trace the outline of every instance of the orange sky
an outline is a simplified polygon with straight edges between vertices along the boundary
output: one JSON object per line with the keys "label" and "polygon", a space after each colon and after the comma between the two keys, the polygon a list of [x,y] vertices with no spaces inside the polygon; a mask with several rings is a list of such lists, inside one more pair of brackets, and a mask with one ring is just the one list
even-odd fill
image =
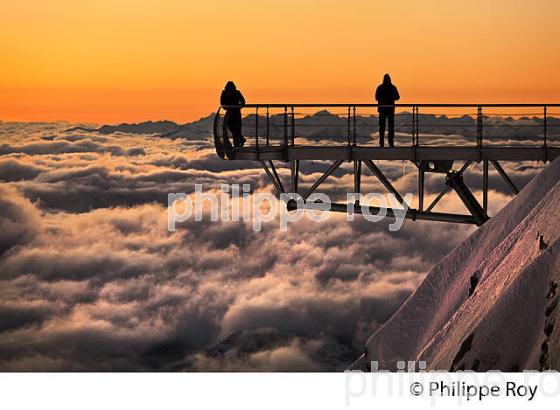
{"label": "orange sky", "polygon": [[63,120],[106,123],[163,119],[190,121],[215,110],[225,81],[233,78],[249,102],[369,102],[374,88],[384,72],[390,72],[401,93],[403,102],[560,102],[560,2],[555,0],[474,0],[464,1],[436,0],[410,1],[258,0],[99,0],[92,2],[69,0],[20,0],[3,3],[1,8],[0,43],[0,120]]}

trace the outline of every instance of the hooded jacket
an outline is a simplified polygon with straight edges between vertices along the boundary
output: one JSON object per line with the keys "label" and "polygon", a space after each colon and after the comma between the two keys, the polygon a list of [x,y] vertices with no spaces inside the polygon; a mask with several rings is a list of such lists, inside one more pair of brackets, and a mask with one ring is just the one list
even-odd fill
{"label": "hooded jacket", "polygon": [[[382,84],[377,87],[375,94],[375,100],[381,105],[392,105],[400,99],[400,95],[396,86],[392,84],[390,76],[386,73]],[[378,112],[394,112],[394,108],[386,108],[378,107]]]}

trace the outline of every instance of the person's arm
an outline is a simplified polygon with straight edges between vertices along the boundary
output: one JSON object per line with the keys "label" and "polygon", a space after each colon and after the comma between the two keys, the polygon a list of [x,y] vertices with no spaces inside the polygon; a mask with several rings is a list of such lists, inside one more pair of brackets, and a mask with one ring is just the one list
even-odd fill
{"label": "person's arm", "polygon": [[220,105],[226,105],[225,102],[225,97],[224,93],[225,94],[223,90],[220,97]]}
{"label": "person's arm", "polygon": [[246,102],[241,92],[238,92],[239,101],[241,106],[244,106]]}
{"label": "person's arm", "polygon": [[396,101],[398,101],[400,99],[400,95],[396,86],[394,86],[395,100]]}
{"label": "person's arm", "polygon": [[378,101],[379,101],[380,95],[379,96],[380,92],[380,88],[379,85],[376,89],[375,96],[375,100]]}

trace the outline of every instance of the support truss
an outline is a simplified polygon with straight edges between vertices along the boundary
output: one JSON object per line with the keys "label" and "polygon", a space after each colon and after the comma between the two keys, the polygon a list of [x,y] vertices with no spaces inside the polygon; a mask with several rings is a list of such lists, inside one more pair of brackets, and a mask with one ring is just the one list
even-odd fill
{"label": "support truss", "polygon": [[[451,170],[453,161],[421,161],[414,164],[418,167],[418,190],[419,204],[417,209],[407,207],[405,217],[414,220],[424,220],[481,225],[488,220],[488,166],[490,162],[514,194],[520,191],[497,161],[483,160],[482,191],[482,203],[481,205],[464,181],[464,175],[474,161],[465,161],[458,170]],[[357,198],[355,204],[330,203],[330,211],[337,212],[351,212],[360,214],[366,211],[372,214],[383,212],[389,217],[395,217],[395,212],[402,214],[405,204],[403,197],[378,166],[371,160],[353,160],[354,193],[362,193],[362,162],[381,183],[396,199],[403,207],[399,209],[391,208],[382,208],[371,206],[363,206]],[[289,210],[294,210],[298,207],[305,209],[316,209],[316,204],[307,200],[320,187],[322,183],[340,167],[345,160],[335,160],[328,168],[301,196],[302,202],[290,201],[287,205]],[[435,172],[445,175],[445,185],[441,191],[426,209],[424,209],[424,179],[427,172]],[[467,210],[469,214],[459,214],[443,212],[435,212],[434,209],[446,194],[453,190],[458,196]],[[267,162],[261,160],[260,163],[272,182],[278,194],[285,193],[284,187],[272,159]],[[290,185],[292,193],[299,194],[299,182],[300,160],[290,160]]]}

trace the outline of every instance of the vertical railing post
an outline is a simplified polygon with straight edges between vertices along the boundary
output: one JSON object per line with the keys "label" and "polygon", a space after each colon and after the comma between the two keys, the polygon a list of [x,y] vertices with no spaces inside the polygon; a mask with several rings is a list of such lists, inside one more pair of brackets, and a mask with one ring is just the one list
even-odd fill
{"label": "vertical railing post", "polygon": [[256,113],[255,126],[256,127],[255,134],[255,143],[257,159],[259,158],[259,109],[257,106],[255,109]]}
{"label": "vertical railing post", "polygon": [[287,110],[287,106],[284,106],[284,127],[283,125],[284,133],[284,159],[287,160],[288,138],[288,128],[287,130],[288,124],[288,118],[287,120],[288,115]]}
{"label": "vertical railing post", "polygon": [[416,130],[417,146],[419,146],[419,108],[417,105],[416,116]]}
{"label": "vertical railing post", "polygon": [[545,164],[547,161],[547,107],[546,104],[543,108],[543,128],[544,126],[543,133],[543,141]]}
{"label": "vertical railing post", "polygon": [[411,131],[412,141],[412,151],[413,161],[416,162],[416,150],[417,146],[416,133],[416,121],[417,107],[413,105],[412,108],[412,127]]}
{"label": "vertical railing post", "polygon": [[480,104],[477,108],[477,161],[481,161],[481,151],[483,143],[483,118],[482,107]]}
{"label": "vertical railing post", "polygon": [[351,145],[351,108],[352,107],[348,106],[347,113],[347,144],[349,148]]}
{"label": "vertical railing post", "polygon": [[266,145],[269,146],[269,108],[267,105],[266,110]]}
{"label": "vertical railing post", "polygon": [[354,105],[353,110],[353,145],[356,146],[356,137],[357,139],[356,130],[356,108]]}
{"label": "vertical railing post", "polygon": [[487,215],[488,207],[488,175],[489,167],[488,160],[484,160],[483,163],[483,207],[484,215]]}
{"label": "vertical railing post", "polygon": [[287,121],[287,106],[284,106],[283,126],[284,136],[284,145],[287,146],[288,144],[288,140]]}
{"label": "vertical railing post", "polygon": [[295,119],[294,108],[295,107],[291,106],[291,122],[292,120],[291,127],[291,145],[294,146],[295,144]]}
{"label": "vertical railing post", "polygon": [[416,106],[415,126],[416,141],[416,145],[418,148],[419,144],[419,108],[420,107]]}
{"label": "vertical railing post", "polygon": [[[419,165],[418,170],[419,174],[418,175],[418,195],[419,199],[418,208],[420,212],[424,212],[424,191],[425,173],[423,167]],[[416,159],[416,149],[419,145],[419,107],[415,105],[415,119],[413,119],[414,125],[414,132],[416,136],[415,139],[414,156]]]}
{"label": "vertical railing post", "polygon": [[411,131],[412,145],[414,148],[416,144],[415,139],[415,106],[412,106],[412,114],[411,119],[412,117]]}

